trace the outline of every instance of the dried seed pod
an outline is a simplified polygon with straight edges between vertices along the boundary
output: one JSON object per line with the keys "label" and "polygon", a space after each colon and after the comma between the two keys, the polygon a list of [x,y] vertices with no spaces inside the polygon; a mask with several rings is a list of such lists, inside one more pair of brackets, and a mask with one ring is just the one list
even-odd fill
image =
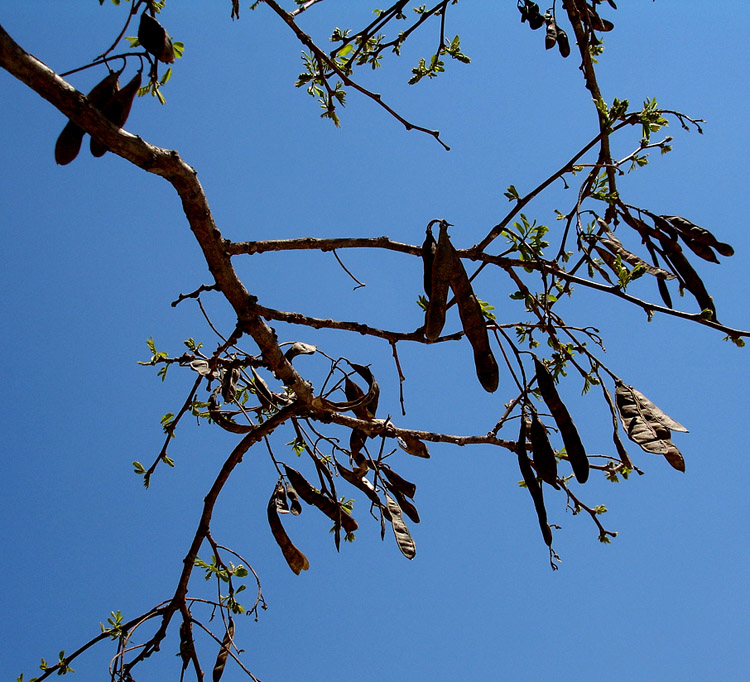
{"label": "dried seed pod", "polygon": [[355,519],[348,514],[341,506],[339,502],[333,500],[319,491],[315,490],[303,476],[299,472],[292,468],[284,465],[287,476],[301,499],[311,505],[315,506],[333,521],[338,526],[342,527],[348,533],[354,532],[358,529],[358,525]]}
{"label": "dried seed pod", "polygon": [[237,391],[237,385],[241,375],[241,369],[237,366],[233,366],[224,370],[221,386],[221,394],[225,403],[233,402],[235,400]]}
{"label": "dried seed pod", "polygon": [[[67,165],[75,159],[79,153],[85,131],[71,121],[69,121],[64,128],[57,140],[55,148],[55,159],[58,165]],[[111,72],[88,93],[87,98],[91,105],[101,110],[105,108],[119,87],[118,80],[119,72]]]}
{"label": "dried seed pod", "polygon": [[430,454],[428,449],[424,442],[413,436],[409,435],[405,435],[397,439],[398,445],[409,454],[419,457],[426,458],[430,458]]}
{"label": "dried seed pod", "polygon": [[567,34],[564,30],[557,28],[557,42],[558,48],[560,53],[563,58],[567,58],[570,54],[571,51]]}
{"label": "dried seed pod", "polygon": [[141,17],[138,32],[138,39],[141,46],[163,63],[170,64],[175,62],[174,50],[171,39],[160,23],[145,10]]}
{"label": "dried seed pod", "polygon": [[387,508],[391,516],[391,523],[399,549],[405,557],[411,560],[416,556],[416,546],[403,519],[402,511],[397,502],[386,493],[385,495]]}
{"label": "dried seed pod", "polygon": [[697,225],[686,219],[679,216],[660,216],[676,228],[688,247],[701,257],[712,262],[718,262],[718,260],[710,250],[712,248],[725,257],[729,257],[734,254],[734,250],[732,246],[726,243],[719,242],[711,232]]}
{"label": "dried seed pod", "polygon": [[493,392],[497,389],[499,382],[499,371],[497,363],[490,347],[485,318],[478,300],[472,289],[471,283],[460,259],[452,244],[448,243],[452,259],[450,286],[454,293],[464,332],[473,349],[476,372],[479,380],[484,389],[489,392]]}
{"label": "dried seed pod", "polygon": [[290,511],[292,515],[300,515],[302,511],[302,507],[295,489],[288,481],[285,485],[285,492],[288,499],[290,503]]}
{"label": "dried seed pod", "polygon": [[277,484],[274,495],[277,512],[280,514],[285,514],[290,513],[285,487],[280,480]]}
{"label": "dried seed pod", "polygon": [[431,297],[432,285],[432,269],[437,246],[437,243],[432,233],[432,223],[427,225],[426,233],[426,237],[423,243],[421,252],[423,263],[423,286],[428,299]]}
{"label": "dried seed pod", "polygon": [[386,481],[385,486],[393,495],[402,511],[409,519],[415,523],[420,523],[420,517],[417,508],[403,495],[399,489],[394,486],[388,481]]}
{"label": "dried seed pod", "polygon": [[530,439],[532,444],[533,460],[537,471],[543,480],[556,489],[560,489],[557,483],[557,460],[548,438],[546,430],[538,418],[536,411],[533,411],[530,427]]}
{"label": "dried seed pod", "polygon": [[[139,71],[124,87],[116,92],[108,103],[101,112],[117,127],[122,128],[125,124],[129,115],[134,100],[141,85],[141,72]],[[109,149],[104,144],[93,138],[90,143],[90,150],[93,156],[100,157]]]}
{"label": "dried seed pod", "polygon": [[303,570],[309,570],[309,562],[303,553],[292,543],[285,530],[278,515],[275,498],[277,494],[275,489],[267,506],[267,515],[271,531],[282,552],[283,556],[294,573],[298,575]]}
{"label": "dried seed pod", "polygon": [[445,323],[448,290],[453,262],[449,237],[447,229],[449,225],[443,220],[440,225],[440,232],[432,268],[431,295],[429,300],[425,317],[425,337],[432,342],[439,337]]}
{"label": "dried seed pod", "polygon": [[585,483],[589,475],[589,462],[578,432],[566,407],[560,398],[556,389],[554,381],[546,366],[535,357],[534,361],[538,386],[544,401],[548,407],[560,431],[565,447],[567,455],[577,480],[581,483]]}
{"label": "dried seed pod", "polygon": [[405,496],[413,499],[416,492],[416,484],[406,480],[394,471],[386,464],[380,464],[378,470],[385,474],[386,477],[393,487],[400,491]]}
{"label": "dried seed pod", "polygon": [[234,638],[235,626],[231,615],[229,615],[228,620],[227,629],[221,643],[221,645],[213,670],[213,682],[220,682],[228,657],[230,647]]}
{"label": "dried seed pod", "polygon": [[550,548],[552,544],[552,532],[547,520],[546,509],[544,505],[542,489],[537,480],[526,452],[526,426],[525,415],[521,414],[520,427],[518,440],[516,444],[516,449],[520,470],[524,481],[533,501],[545,544]]}
{"label": "dried seed pod", "polygon": [[367,479],[358,475],[353,471],[336,462],[337,469],[341,476],[348,482],[363,492],[373,504],[379,508],[383,509],[385,513],[389,515],[386,508],[381,501],[376,492],[371,482]]}
{"label": "dried seed pod", "polygon": [[179,653],[182,660],[182,666],[183,672],[188,666],[194,652],[194,644],[192,634],[192,621],[185,619],[180,626],[179,632],[180,636]]}
{"label": "dried seed pod", "polygon": [[233,433],[242,434],[250,433],[255,427],[249,424],[243,425],[235,422],[221,411],[218,405],[215,392],[210,395],[208,403],[209,413],[212,420],[219,426],[224,429]]}
{"label": "dried seed pod", "polygon": [[547,25],[545,39],[545,48],[548,50],[553,48],[557,42],[558,36],[558,28],[556,22],[549,12],[545,13],[545,21]]}

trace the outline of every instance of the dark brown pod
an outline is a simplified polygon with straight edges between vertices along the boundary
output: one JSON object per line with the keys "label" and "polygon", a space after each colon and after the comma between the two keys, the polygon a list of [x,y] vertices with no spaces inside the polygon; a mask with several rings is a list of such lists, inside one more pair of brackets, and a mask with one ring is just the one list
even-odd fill
{"label": "dark brown pod", "polygon": [[[225,403],[233,402],[236,397],[236,391],[241,372],[240,367],[232,367],[224,370],[224,374],[222,378],[221,393],[223,399]],[[92,138],[92,154],[97,155],[94,151],[94,141]]]}
{"label": "dark brown pod", "polygon": [[439,337],[445,323],[448,290],[451,277],[451,270],[453,263],[450,240],[447,230],[448,225],[444,220],[440,225],[440,232],[432,267],[431,294],[429,300],[425,318],[425,337],[432,342]]}
{"label": "dark brown pod", "polygon": [[490,347],[484,314],[473,290],[468,276],[453,246],[448,243],[453,262],[451,269],[450,286],[454,293],[463,328],[466,336],[473,347],[476,372],[479,380],[484,389],[489,392],[493,392],[498,388],[499,380],[499,371],[497,363]]}
{"label": "dark brown pod", "polygon": [[145,11],[141,16],[138,32],[138,39],[141,46],[163,63],[170,64],[175,62],[173,44],[166,31],[156,19]]}
{"label": "dark brown pod", "polygon": [[284,465],[287,476],[300,497],[307,503],[316,507],[332,520],[338,526],[342,527],[348,533],[355,532],[358,528],[358,524],[355,519],[348,514],[341,506],[338,502],[333,500],[322,493],[314,489],[304,477],[298,472],[292,468]]}
{"label": "dark brown pod", "polygon": [[[58,165],[67,165],[78,156],[85,131],[71,121],[68,121],[57,140],[55,148],[55,160]],[[88,93],[87,98],[91,105],[101,110],[105,108],[118,88],[118,80],[119,72],[111,72]]]}
{"label": "dark brown pod", "polygon": [[432,272],[434,259],[437,247],[437,243],[432,233],[432,229],[431,224],[427,226],[425,242],[424,240],[421,251],[423,263],[423,286],[428,299],[432,296]]}
{"label": "dark brown pod", "polygon": [[228,658],[229,650],[234,637],[235,627],[231,614],[228,619],[227,629],[221,643],[221,647],[218,654],[213,671],[213,682],[220,682]]}
{"label": "dark brown pod", "polygon": [[416,484],[403,478],[388,466],[384,464],[380,464],[379,470],[384,473],[389,482],[404,495],[413,499],[416,492]]}
{"label": "dark brown pod", "polygon": [[555,45],[557,41],[558,37],[558,29],[554,19],[550,18],[547,21],[547,25],[545,39],[545,47],[547,50],[552,49]]}
{"label": "dark brown pod", "polygon": [[533,458],[536,470],[544,481],[556,489],[560,489],[557,483],[557,460],[548,438],[547,433],[545,428],[539,420],[536,412],[532,412],[532,418],[530,426],[530,439],[532,444]]}
{"label": "dark brown pod", "polygon": [[[124,87],[115,93],[109,102],[101,112],[117,127],[122,128],[127,121],[134,100],[141,85],[141,72],[139,71]],[[100,157],[108,151],[107,146],[92,137],[90,145],[90,150],[93,156]]]}
{"label": "dark brown pod", "polygon": [[578,432],[566,407],[558,395],[554,381],[546,366],[535,357],[534,362],[538,387],[560,431],[565,446],[566,452],[574,473],[579,483],[585,483],[589,475],[589,462]]}
{"label": "dark brown pod", "polygon": [[267,506],[267,515],[269,526],[274,537],[281,550],[284,557],[292,571],[297,575],[303,570],[309,570],[309,562],[305,555],[294,545],[288,536],[280,520],[277,510],[274,491]]}
{"label": "dark brown pod", "polygon": [[519,435],[516,448],[520,470],[524,481],[533,501],[545,544],[550,548],[552,544],[552,532],[547,520],[547,516],[546,509],[544,505],[542,488],[537,480],[526,452],[526,424],[524,415],[522,413]]}
{"label": "dark brown pod", "polygon": [[560,53],[563,58],[567,58],[570,54],[571,50],[570,49],[569,40],[567,34],[564,30],[558,28],[557,33],[557,42],[558,48]]}

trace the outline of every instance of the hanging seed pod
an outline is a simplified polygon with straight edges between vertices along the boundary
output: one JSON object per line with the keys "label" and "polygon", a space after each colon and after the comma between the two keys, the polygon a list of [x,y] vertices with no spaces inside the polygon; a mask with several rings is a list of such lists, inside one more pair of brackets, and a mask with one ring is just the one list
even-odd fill
{"label": "hanging seed pod", "polygon": [[564,30],[557,28],[557,42],[558,48],[560,53],[563,58],[567,58],[570,54],[571,51],[567,34]]}
{"label": "hanging seed pod", "polygon": [[186,619],[181,623],[179,631],[180,637],[179,651],[182,662],[183,671],[187,668],[194,652],[194,644],[192,634],[192,622]]}
{"label": "hanging seed pod", "polygon": [[277,484],[274,495],[277,512],[280,514],[285,514],[290,513],[285,487],[280,480]]}
{"label": "hanging seed pod", "polygon": [[401,491],[394,486],[389,481],[385,481],[385,486],[395,498],[401,510],[409,519],[415,523],[420,523],[420,517],[417,509],[401,492]]}
{"label": "hanging seed pod", "polygon": [[304,477],[300,473],[288,466],[284,465],[287,476],[302,500],[311,505],[315,506],[333,521],[336,525],[342,527],[348,534],[355,531],[359,528],[356,520],[347,513],[338,502],[333,500],[322,493],[314,489]]}
{"label": "hanging seed pod", "polygon": [[271,531],[275,539],[281,550],[284,557],[292,571],[297,575],[303,570],[309,570],[309,562],[303,553],[292,543],[285,530],[278,515],[275,498],[276,494],[275,489],[267,506],[267,515]]}
{"label": "hanging seed pod", "polygon": [[548,50],[554,47],[558,38],[558,28],[550,13],[549,12],[545,14],[545,20],[547,25],[545,39],[545,48]]}
{"label": "hanging seed pod", "polygon": [[228,657],[230,647],[234,637],[235,627],[231,614],[228,619],[227,629],[223,638],[219,652],[213,670],[213,682],[220,682]]}
{"label": "hanging seed pod", "polygon": [[175,62],[174,50],[171,39],[160,23],[145,10],[141,17],[138,32],[138,39],[141,46],[163,63],[170,64]]}
{"label": "hanging seed pod", "polygon": [[539,484],[531,466],[529,459],[526,452],[526,426],[525,415],[521,414],[520,427],[518,440],[516,444],[516,448],[520,470],[524,481],[533,501],[545,544],[550,548],[552,544],[552,532],[547,520],[546,509],[544,505],[542,488]]}
{"label": "hanging seed pod", "polygon": [[241,373],[240,367],[233,366],[224,370],[221,387],[221,394],[225,403],[229,403],[235,401],[237,390],[237,386]]}
{"label": "hanging seed pod", "polygon": [[543,480],[556,489],[560,489],[557,483],[557,460],[548,438],[547,433],[545,428],[539,420],[537,413],[533,410],[530,428],[530,439],[532,444],[533,460],[537,471]]}
{"label": "hanging seed pod", "polygon": [[393,487],[399,490],[405,496],[413,499],[416,492],[416,484],[406,480],[394,471],[386,464],[380,464],[379,469],[386,477]]}
{"label": "hanging seed pod", "polygon": [[497,363],[490,347],[485,318],[477,298],[473,291],[470,281],[462,263],[452,244],[448,243],[452,259],[450,286],[454,293],[464,332],[473,349],[476,372],[479,380],[484,389],[489,392],[493,392],[497,389],[499,382],[499,371]]}
{"label": "hanging seed pod", "polygon": [[412,560],[416,554],[416,546],[414,541],[409,532],[408,528],[403,519],[402,511],[397,502],[386,493],[385,495],[387,508],[391,516],[391,522],[397,544],[399,549],[406,558]]}
{"label": "hanging seed pod", "polygon": [[449,225],[443,220],[440,225],[440,232],[432,268],[431,293],[425,317],[425,337],[430,341],[436,340],[440,335],[445,323],[448,290],[453,262],[451,251],[451,246],[447,229]]}
{"label": "hanging seed pod", "polygon": [[[132,107],[133,102],[141,85],[141,72],[139,71],[125,86],[114,94],[109,102],[104,108],[102,112],[116,127],[121,128],[125,125]],[[93,138],[90,143],[90,151],[94,157],[100,157],[109,150],[104,144]]]}
{"label": "hanging seed pod", "polygon": [[589,462],[578,432],[566,407],[560,398],[556,389],[554,381],[546,366],[535,357],[534,362],[538,387],[560,431],[565,447],[568,458],[579,483],[585,483],[589,475]]}
{"label": "hanging seed pod", "polygon": [[290,513],[293,515],[300,515],[302,511],[302,507],[295,489],[290,483],[285,483],[285,492],[288,499],[290,503]]}
{"label": "hanging seed pod", "polygon": [[[55,148],[55,159],[58,165],[66,165],[73,161],[79,153],[84,134],[84,130],[69,120],[57,140]],[[88,93],[87,98],[91,105],[101,110],[105,108],[119,88],[118,77],[120,72],[111,72]]]}
{"label": "hanging seed pod", "polygon": [[426,233],[426,237],[423,243],[421,251],[423,263],[423,284],[425,292],[429,300],[432,294],[432,272],[434,259],[437,247],[437,243],[432,233],[432,223],[427,225]]}

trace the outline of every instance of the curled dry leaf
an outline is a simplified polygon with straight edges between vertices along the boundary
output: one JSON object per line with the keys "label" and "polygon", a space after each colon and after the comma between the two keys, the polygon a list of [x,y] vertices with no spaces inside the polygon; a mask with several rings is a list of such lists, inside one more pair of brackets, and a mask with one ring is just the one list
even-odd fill
{"label": "curled dry leaf", "polygon": [[386,493],[385,496],[387,508],[391,516],[391,524],[397,544],[399,549],[406,558],[412,560],[416,554],[416,545],[403,519],[402,510],[396,501]]}
{"label": "curled dry leaf", "polygon": [[275,489],[267,506],[267,514],[270,528],[275,539],[281,550],[284,557],[292,571],[297,575],[303,570],[309,570],[309,562],[303,553],[292,543],[285,530],[278,515],[275,497],[276,497],[276,491]]}
{"label": "curled dry leaf", "polygon": [[[139,71],[123,88],[115,92],[111,99],[103,108],[102,112],[116,127],[121,128],[125,125],[132,107],[133,102],[141,85],[141,72]],[[90,151],[94,157],[100,157],[108,151],[107,146],[92,137],[90,144]]]}
{"label": "curled dry leaf", "polygon": [[449,241],[448,246],[452,260],[450,286],[454,293],[464,332],[473,349],[476,373],[483,388],[488,392],[493,392],[497,389],[499,382],[499,369],[490,345],[485,318],[466,271],[455,249]]}
{"label": "curled dry leaf", "polygon": [[524,481],[533,501],[538,520],[545,544],[550,548],[552,544],[552,532],[547,520],[546,509],[544,505],[542,489],[537,480],[526,452],[526,420],[522,414],[518,440],[516,445],[519,467]]}
{"label": "curled dry leaf", "polygon": [[301,499],[307,503],[316,507],[335,523],[349,533],[356,531],[358,527],[357,521],[343,509],[338,501],[333,500],[311,486],[309,482],[296,470],[284,464],[286,475]]}
{"label": "curled dry leaf", "polygon": [[547,368],[538,358],[534,357],[534,361],[537,381],[538,386],[544,401],[548,407],[560,431],[568,458],[579,483],[585,483],[589,475],[589,462],[578,432],[566,407],[560,398],[555,386],[554,380]]}
{"label": "curled dry leaf", "polygon": [[220,682],[228,657],[230,647],[233,641],[235,629],[233,618],[229,614],[227,628],[225,634],[222,640],[220,648],[213,670],[212,682]]}
{"label": "curled dry leaf", "polygon": [[425,443],[412,435],[405,435],[398,438],[397,442],[400,447],[409,454],[423,458],[430,458],[430,453]]}
{"label": "curled dry leaf", "polygon": [[451,269],[453,265],[451,246],[447,229],[449,224],[442,220],[440,227],[440,231],[432,266],[431,292],[425,316],[425,337],[430,341],[436,340],[440,335],[445,323],[448,290],[451,277]]}
{"label": "curled dry leaf", "polygon": [[299,355],[304,354],[313,354],[317,351],[317,347],[313,345],[301,342],[294,342],[291,346],[285,353],[286,360],[290,362]]}

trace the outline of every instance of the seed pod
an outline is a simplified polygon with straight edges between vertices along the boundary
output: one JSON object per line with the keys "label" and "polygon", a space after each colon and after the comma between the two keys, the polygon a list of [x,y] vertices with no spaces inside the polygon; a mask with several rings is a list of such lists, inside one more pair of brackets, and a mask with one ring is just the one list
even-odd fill
{"label": "seed pod", "polygon": [[417,508],[403,495],[399,489],[392,485],[389,481],[385,481],[385,486],[393,495],[402,511],[409,519],[415,523],[420,523],[420,517]]}
{"label": "seed pod", "polygon": [[212,393],[209,398],[208,405],[210,417],[217,425],[224,429],[233,433],[242,434],[248,433],[253,430],[254,426],[247,424],[239,424],[235,422],[228,416],[223,413],[219,408],[215,393]]}
{"label": "seed pod", "polygon": [[489,392],[493,392],[497,389],[499,382],[499,371],[497,363],[490,347],[485,318],[480,305],[473,291],[470,281],[462,263],[452,244],[448,243],[452,258],[450,286],[454,293],[463,328],[466,336],[473,348],[475,365],[477,376],[484,389]]}
{"label": "seed pod", "polygon": [[431,294],[428,304],[425,319],[425,337],[430,341],[436,340],[440,335],[445,323],[448,290],[453,262],[449,237],[447,230],[448,222],[442,221],[440,225],[440,232],[432,268]]}
{"label": "seed pod", "polygon": [[141,16],[138,32],[138,39],[141,46],[156,57],[160,61],[167,64],[174,63],[175,59],[173,46],[170,38],[166,31],[156,19],[145,11]]}
{"label": "seed pod", "polygon": [[423,264],[423,286],[428,299],[431,297],[432,285],[432,274],[433,264],[437,246],[437,243],[432,233],[432,226],[429,224],[426,231],[426,237],[421,249]]}
{"label": "seed pod", "polygon": [[224,370],[221,387],[221,394],[225,403],[233,402],[235,400],[237,391],[237,384],[240,378],[241,372],[240,367],[234,366]]}
{"label": "seed pod", "polygon": [[354,532],[358,529],[358,525],[355,519],[348,514],[341,506],[339,502],[333,500],[322,493],[314,489],[304,477],[298,472],[292,468],[284,465],[287,476],[301,498],[307,503],[316,507],[320,510],[338,526],[342,527],[348,533]]}
{"label": "seed pod", "polygon": [[[55,159],[58,165],[66,165],[73,161],[78,155],[85,132],[78,126],[69,120],[57,140],[55,148]],[[91,105],[101,110],[105,108],[119,87],[118,80],[119,72],[111,72],[88,93],[87,98]]]}
{"label": "seed pod", "polygon": [[394,533],[399,549],[405,557],[411,560],[416,556],[416,546],[403,519],[402,511],[397,502],[386,493],[385,497],[388,510],[391,516],[391,522]]}
{"label": "seed pod", "polygon": [[556,489],[560,489],[557,483],[557,461],[553,450],[550,444],[545,428],[539,420],[537,413],[533,410],[530,428],[530,439],[532,444],[533,460],[537,471],[543,480]]}
{"label": "seed pod", "polygon": [[577,480],[581,483],[585,483],[589,475],[589,462],[578,432],[566,407],[558,395],[554,381],[546,366],[535,357],[534,361],[538,386],[543,398],[549,409],[560,431],[566,450],[567,455]]}
{"label": "seed pod", "polygon": [[545,48],[548,50],[554,47],[558,38],[558,27],[549,12],[545,14],[545,20],[547,24],[545,39]]}
{"label": "seed pod", "polygon": [[[115,93],[109,102],[104,108],[102,112],[116,127],[121,128],[125,125],[128,117],[135,97],[141,85],[141,72],[139,71],[124,87]],[[93,138],[90,143],[90,149],[93,156],[100,157],[109,149],[104,144]]]}
{"label": "seed pod", "polygon": [[546,509],[544,505],[542,489],[537,480],[532,468],[526,452],[526,424],[525,417],[522,413],[520,421],[520,428],[518,440],[516,444],[516,448],[520,470],[524,481],[533,501],[545,544],[550,548],[552,544],[552,532],[547,520]]}
{"label": "seed pod", "polygon": [[424,442],[413,436],[409,435],[405,435],[397,439],[398,445],[409,454],[419,457],[426,458],[430,458],[429,450],[428,449]]}
{"label": "seed pod", "polygon": [[390,515],[378,496],[371,482],[367,479],[358,475],[353,471],[336,462],[337,469],[342,478],[363,492],[374,505],[383,510],[390,520]]}
{"label": "seed pod", "polygon": [[295,488],[289,483],[285,483],[285,492],[288,499],[290,503],[290,511],[292,515],[300,515],[302,511],[302,508],[297,494]]}
{"label": "seed pod", "polygon": [[280,480],[277,484],[274,495],[277,512],[280,514],[285,514],[290,513],[286,492],[285,487]]}
{"label": "seed pod", "polygon": [[416,492],[416,484],[406,480],[394,471],[387,465],[380,464],[379,469],[386,477],[393,487],[399,490],[405,496],[413,499]]}
{"label": "seed pod", "polygon": [[297,575],[303,570],[309,570],[309,562],[303,553],[292,543],[285,530],[278,515],[275,499],[276,496],[275,489],[267,506],[267,515],[271,531],[277,543],[282,551],[284,557],[292,571]]}
{"label": "seed pod", "polygon": [[213,670],[213,682],[219,682],[223,674],[229,651],[231,645],[234,637],[235,627],[231,614],[228,619],[227,629],[223,638],[219,652]]}
{"label": "seed pod", "polygon": [[558,28],[557,33],[557,40],[558,48],[560,53],[563,58],[567,58],[571,53],[568,37],[565,31]]}
{"label": "seed pod", "polygon": [[179,631],[180,637],[179,651],[182,662],[183,671],[187,668],[194,652],[194,644],[192,634],[192,622],[186,619],[181,623]]}

